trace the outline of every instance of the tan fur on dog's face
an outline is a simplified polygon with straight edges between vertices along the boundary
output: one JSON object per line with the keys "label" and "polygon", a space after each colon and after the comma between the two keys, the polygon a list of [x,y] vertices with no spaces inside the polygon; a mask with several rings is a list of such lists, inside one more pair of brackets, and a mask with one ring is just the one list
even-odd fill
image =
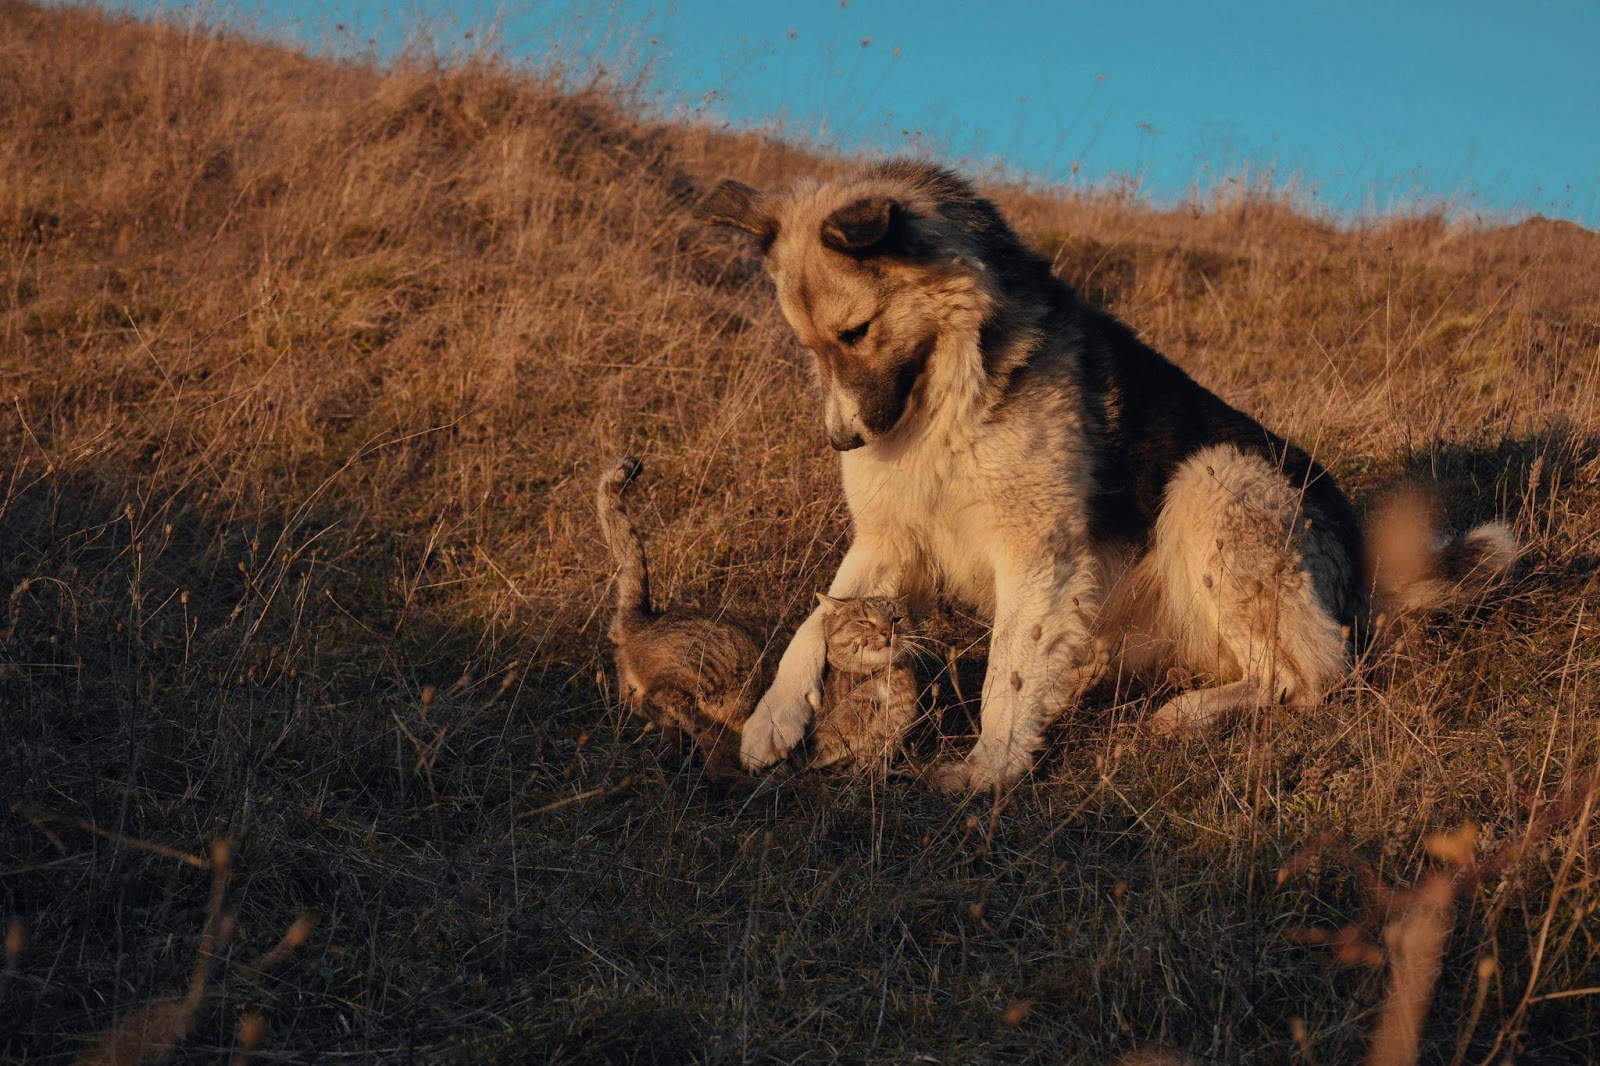
{"label": "tan fur on dog's face", "polygon": [[786,194],[762,193],[735,182],[724,182],[701,210],[706,220],[743,229],[760,238],[782,310],[801,345],[812,351],[824,401],[824,418],[828,439],[835,450],[848,451],[890,433],[903,419],[940,340],[955,328],[977,329],[971,296],[979,288],[958,247],[951,247],[928,194],[913,182],[890,174],[822,184],[802,183]]}

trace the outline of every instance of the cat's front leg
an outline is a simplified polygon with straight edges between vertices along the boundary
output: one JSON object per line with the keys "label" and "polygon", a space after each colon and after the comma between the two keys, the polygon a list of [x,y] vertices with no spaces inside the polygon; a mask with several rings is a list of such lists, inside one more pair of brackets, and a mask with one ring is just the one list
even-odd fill
{"label": "cat's front leg", "polygon": [[[780,661],[771,685],[759,701],[743,729],[740,755],[743,766],[750,771],[762,770],[785,758],[803,738],[812,716],[821,703],[823,676],[826,653],[823,608],[819,607],[799,627]],[[828,591],[831,596],[845,598],[865,595],[896,584],[899,567],[879,542],[858,537],[845,555]]]}

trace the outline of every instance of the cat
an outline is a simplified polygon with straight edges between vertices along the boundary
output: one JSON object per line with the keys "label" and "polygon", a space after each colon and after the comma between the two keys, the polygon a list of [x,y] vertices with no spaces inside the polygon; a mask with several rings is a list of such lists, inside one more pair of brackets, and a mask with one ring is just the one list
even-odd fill
{"label": "cat", "polygon": [[887,597],[835,598],[819,592],[825,638],[826,660],[820,706],[816,705],[808,768],[822,768],[849,765],[882,771],[892,759],[918,715],[916,675],[905,660],[919,645],[907,628],[905,607],[899,600]]}
{"label": "cat", "polygon": [[641,460],[629,455],[602,476],[596,488],[596,507],[604,540],[619,570],[616,581],[616,609],[607,632],[614,645],[618,685],[624,704],[673,739],[690,737],[703,755],[709,775],[729,778],[739,775],[738,753],[744,724],[759,693],[760,644],[747,625],[721,614],[716,617],[681,607],[657,612],[650,601],[648,565],[643,544],[622,503],[625,491],[644,469]]}

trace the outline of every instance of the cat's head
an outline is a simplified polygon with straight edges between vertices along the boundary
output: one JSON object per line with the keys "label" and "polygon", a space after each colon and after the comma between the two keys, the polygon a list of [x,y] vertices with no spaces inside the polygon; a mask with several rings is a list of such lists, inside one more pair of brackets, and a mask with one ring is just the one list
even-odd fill
{"label": "cat's head", "polygon": [[822,608],[827,660],[830,665],[845,672],[858,673],[879,669],[897,662],[909,651],[904,638],[908,628],[906,605],[900,599],[891,597],[836,598],[818,592],[818,601]]}

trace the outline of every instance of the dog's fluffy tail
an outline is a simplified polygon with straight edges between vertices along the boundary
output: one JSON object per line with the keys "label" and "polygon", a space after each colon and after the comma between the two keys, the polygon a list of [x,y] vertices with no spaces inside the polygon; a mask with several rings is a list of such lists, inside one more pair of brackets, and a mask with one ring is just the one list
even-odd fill
{"label": "dog's fluffy tail", "polygon": [[603,538],[619,570],[616,581],[617,606],[609,631],[612,640],[620,643],[653,616],[650,600],[648,565],[643,544],[623,504],[624,492],[643,470],[642,461],[629,455],[604,473],[597,483],[595,503]]}
{"label": "dog's fluffy tail", "polygon": [[1467,599],[1504,579],[1522,550],[1511,530],[1501,522],[1484,523],[1453,539],[1444,534],[1438,504],[1418,487],[1401,487],[1380,501],[1366,526],[1367,568],[1379,613],[1404,614],[1441,608]]}

